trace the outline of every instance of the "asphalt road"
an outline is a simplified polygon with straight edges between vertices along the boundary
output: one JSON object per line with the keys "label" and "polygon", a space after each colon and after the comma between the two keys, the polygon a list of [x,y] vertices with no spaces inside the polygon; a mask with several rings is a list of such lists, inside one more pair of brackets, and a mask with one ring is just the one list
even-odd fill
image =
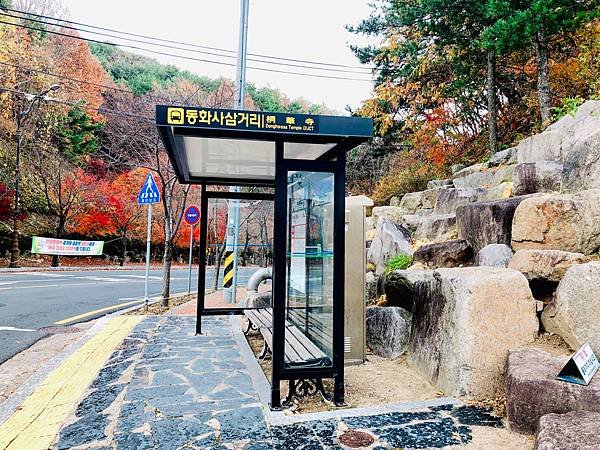
{"label": "asphalt road", "polygon": [[[48,272],[10,272],[0,273],[0,364],[48,334],[41,328],[67,324],[90,320],[115,311],[118,304],[126,307],[141,303],[144,293],[144,269],[126,270],[107,270]],[[173,268],[171,276],[171,294],[187,292],[188,280],[188,268]],[[149,297],[158,297],[162,289],[162,273],[160,269],[150,270]],[[237,285],[244,286],[256,268],[240,268]],[[197,287],[197,267],[192,273],[192,291]],[[211,286],[213,274],[207,272],[207,286]],[[77,319],[67,320],[82,315]]]}

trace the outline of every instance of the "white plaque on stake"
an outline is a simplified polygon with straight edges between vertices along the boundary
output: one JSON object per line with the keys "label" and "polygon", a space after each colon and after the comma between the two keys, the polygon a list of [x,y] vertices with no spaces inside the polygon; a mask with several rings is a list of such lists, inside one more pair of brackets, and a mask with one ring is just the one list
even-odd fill
{"label": "white plaque on stake", "polygon": [[600,367],[600,363],[588,343],[586,343],[571,357],[565,366],[557,376],[560,380],[582,385],[588,385],[591,380]]}

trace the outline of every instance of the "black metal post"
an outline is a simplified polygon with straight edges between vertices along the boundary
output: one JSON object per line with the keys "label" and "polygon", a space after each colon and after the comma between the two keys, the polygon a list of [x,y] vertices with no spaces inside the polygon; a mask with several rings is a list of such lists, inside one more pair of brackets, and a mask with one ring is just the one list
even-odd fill
{"label": "black metal post", "polygon": [[202,317],[205,307],[206,260],[207,240],[207,230],[208,218],[207,214],[208,208],[208,201],[206,189],[206,186],[203,182],[201,189],[201,199],[200,224],[199,263],[198,284],[197,299],[196,334],[201,334],[201,323]]}
{"label": "black metal post", "polygon": [[334,262],[333,311],[333,363],[335,371],[334,382],[334,403],[338,406],[344,405],[344,324],[345,316],[344,312],[345,304],[344,292],[345,288],[345,170],[346,156],[345,151],[338,151],[337,158],[338,166],[335,171],[334,186]]}
{"label": "black metal post", "polygon": [[284,150],[284,142],[277,140],[276,145],[275,172],[274,230],[273,249],[273,293],[272,297],[273,311],[272,369],[271,390],[271,400],[270,405],[271,409],[281,409],[281,397],[280,389],[281,373],[284,369],[285,331],[286,281],[287,223],[287,172],[283,164]]}

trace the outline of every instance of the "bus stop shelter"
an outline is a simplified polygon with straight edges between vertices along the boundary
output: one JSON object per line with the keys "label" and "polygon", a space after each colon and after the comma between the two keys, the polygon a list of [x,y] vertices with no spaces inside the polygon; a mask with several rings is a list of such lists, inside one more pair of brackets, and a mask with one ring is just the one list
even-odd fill
{"label": "bus stop shelter", "polygon": [[[196,330],[200,334],[202,315],[244,314],[248,306],[209,307],[204,303],[207,239],[208,202],[213,198],[240,201],[266,200],[273,202],[273,272],[271,309],[272,357],[271,408],[281,407],[280,381],[287,379],[296,390],[298,381],[315,380],[322,388],[321,379],[334,379],[333,399],[336,404],[344,403],[344,330],[345,174],[346,152],[372,137],[372,120],[364,118],[216,109],[198,107],[157,105],[156,110],[156,125],[180,183],[202,185],[197,324]],[[303,342],[317,349],[310,354],[293,348]],[[236,192],[215,188],[219,186],[240,186]]]}

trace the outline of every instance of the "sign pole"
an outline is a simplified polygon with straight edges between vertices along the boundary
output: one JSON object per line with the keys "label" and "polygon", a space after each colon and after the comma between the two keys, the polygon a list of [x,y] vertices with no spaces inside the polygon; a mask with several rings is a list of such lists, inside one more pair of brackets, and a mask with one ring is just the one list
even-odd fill
{"label": "sign pole", "polygon": [[188,295],[189,295],[191,291],[191,287],[192,265],[192,257],[193,237],[194,227],[193,223],[190,227],[190,233],[189,254],[189,258],[188,279]]}
{"label": "sign pole", "polygon": [[144,302],[145,310],[148,310],[149,301],[148,294],[149,278],[150,260],[151,238],[152,210],[152,204],[160,202],[160,193],[152,174],[152,172],[149,172],[144,183],[141,188],[137,198],[138,205],[148,205],[147,231],[146,250],[146,265],[145,274],[144,297]]}
{"label": "sign pole", "polygon": [[195,205],[189,205],[185,210],[183,216],[186,223],[190,225],[189,257],[188,278],[188,296],[191,292],[192,263],[193,259],[193,241],[194,225],[199,222],[200,218],[200,209]]}
{"label": "sign pole", "polygon": [[144,298],[145,306],[145,310],[148,311],[148,290],[149,280],[150,258],[151,236],[152,210],[152,204],[148,204],[147,232],[146,251],[146,258],[145,279]]}

